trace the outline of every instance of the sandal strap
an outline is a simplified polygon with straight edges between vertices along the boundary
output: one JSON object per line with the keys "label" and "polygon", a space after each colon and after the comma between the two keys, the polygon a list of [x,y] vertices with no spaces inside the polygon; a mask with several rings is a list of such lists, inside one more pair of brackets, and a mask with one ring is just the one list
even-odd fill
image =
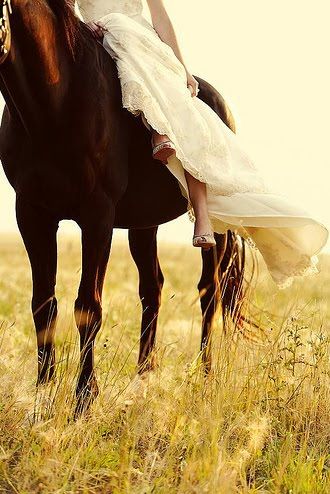
{"label": "sandal strap", "polygon": [[155,154],[160,150],[164,148],[166,148],[175,149],[172,142],[169,140],[167,141],[165,141],[153,147],[153,154]]}
{"label": "sandal strap", "polygon": [[214,239],[212,238],[214,238],[214,234],[212,233],[204,233],[206,234],[194,235],[193,236],[194,240],[196,238],[206,238],[206,237]]}

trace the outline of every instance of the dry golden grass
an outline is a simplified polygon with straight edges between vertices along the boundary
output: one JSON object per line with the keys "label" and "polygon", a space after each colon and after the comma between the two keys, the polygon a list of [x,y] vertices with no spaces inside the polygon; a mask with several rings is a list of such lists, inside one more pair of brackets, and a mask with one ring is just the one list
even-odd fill
{"label": "dry golden grass", "polygon": [[196,288],[200,270],[199,253],[188,247],[161,247],[160,256],[166,281],[159,324],[158,343],[159,368],[144,384],[145,398],[141,389],[130,407],[124,407],[124,400],[134,376],[139,336],[140,306],[137,294],[137,275],[125,243],[115,242],[106,281],[104,297],[104,324],[97,341],[97,371],[101,392],[89,420],[71,421],[78,352],[77,332],[74,326],[72,310],[80,273],[80,254],[78,241],[61,240],[58,285],[60,315],[57,334],[57,381],[35,392],[36,356],[35,338],[29,306],[31,289],[29,265],[22,244],[17,239],[4,238],[0,246],[0,369],[0,492],[31,493],[251,493],[330,493],[329,469],[330,465],[329,320],[329,258],[322,258],[322,273],[316,277],[299,281],[289,290],[278,292],[262,269],[258,285],[250,296],[253,309],[265,328],[264,333],[246,331],[244,338],[231,328],[226,336],[222,334],[220,319],[216,326],[213,339],[214,373],[205,381],[198,355],[201,323]]}

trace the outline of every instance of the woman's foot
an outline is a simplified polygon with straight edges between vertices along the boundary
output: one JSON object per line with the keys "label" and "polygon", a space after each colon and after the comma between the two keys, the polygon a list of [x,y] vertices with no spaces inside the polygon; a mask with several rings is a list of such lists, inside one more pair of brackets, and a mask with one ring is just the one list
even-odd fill
{"label": "woman's foot", "polygon": [[208,250],[211,248],[216,246],[216,242],[215,240],[214,233],[212,232],[208,232],[201,235],[194,235],[193,238],[193,246],[202,248],[206,250]]}
{"label": "woman's foot", "polygon": [[152,152],[153,158],[158,160],[166,164],[167,164],[169,157],[175,154],[175,147],[171,140],[169,139],[167,135],[163,135],[159,134],[155,131],[153,131],[152,134],[151,142],[153,150]]}
{"label": "woman's foot", "polygon": [[213,229],[208,219],[205,221],[196,221],[194,233],[193,238],[193,247],[200,247],[207,250],[217,245],[216,244]]}

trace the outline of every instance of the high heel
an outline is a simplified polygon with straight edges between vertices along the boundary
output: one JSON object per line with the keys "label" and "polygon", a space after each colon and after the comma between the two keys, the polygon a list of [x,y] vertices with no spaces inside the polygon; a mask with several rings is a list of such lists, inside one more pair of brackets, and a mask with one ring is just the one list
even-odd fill
{"label": "high heel", "polygon": [[157,145],[154,145],[154,141],[152,136],[151,140],[152,148],[153,148],[152,153],[153,158],[162,162],[163,164],[167,164],[168,160],[168,158],[174,154],[175,154],[175,147],[171,140],[168,140],[161,143]]}
{"label": "high heel", "polygon": [[207,250],[217,245],[216,244],[215,238],[213,233],[204,233],[206,234],[198,235],[194,235],[193,238],[193,246],[196,247],[200,247]]}

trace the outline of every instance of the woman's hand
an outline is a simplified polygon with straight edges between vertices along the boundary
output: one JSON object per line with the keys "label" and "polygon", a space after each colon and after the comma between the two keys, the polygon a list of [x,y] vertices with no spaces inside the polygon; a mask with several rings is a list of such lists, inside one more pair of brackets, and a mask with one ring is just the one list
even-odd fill
{"label": "woman's hand", "polygon": [[187,86],[191,93],[191,95],[192,97],[197,96],[199,90],[198,83],[198,82],[190,72],[186,70],[187,78]]}
{"label": "woman's hand", "polygon": [[96,39],[100,40],[102,39],[104,34],[104,30],[101,26],[94,22],[88,22],[87,25],[91,31],[93,35]]}

